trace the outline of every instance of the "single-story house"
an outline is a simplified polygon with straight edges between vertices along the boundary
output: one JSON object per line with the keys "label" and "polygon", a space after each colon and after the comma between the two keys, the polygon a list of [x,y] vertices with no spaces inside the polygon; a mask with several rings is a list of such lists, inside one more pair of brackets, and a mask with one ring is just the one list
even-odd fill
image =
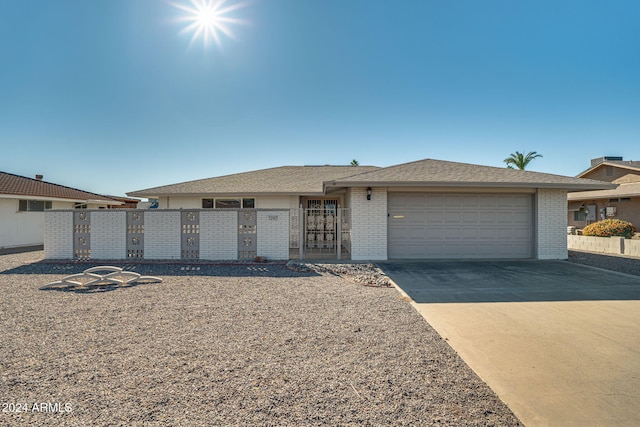
{"label": "single-story house", "polygon": [[139,199],[124,197],[115,196],[107,195],[107,197],[120,203],[116,204],[112,204],[108,205],[107,209],[137,209],[140,201]]}
{"label": "single-story house", "polygon": [[35,179],[0,171],[0,250],[5,249],[42,246],[44,241],[44,211],[51,209],[64,209],[83,208],[92,209],[105,208],[110,205],[119,205],[121,202],[96,194],[43,181],[43,175],[37,175]]}
{"label": "single-story house", "polygon": [[130,192],[128,196],[158,199],[160,209],[214,209],[271,208],[304,209],[305,222],[303,237],[305,247],[327,245],[327,238],[320,234],[343,207],[349,218],[349,252],[351,259],[360,260],[451,258],[486,258],[567,259],[566,225],[568,192],[575,191],[611,189],[614,185],[600,181],[541,173],[428,159],[417,161],[383,168],[372,166],[286,166],[180,183]]}
{"label": "single-story house", "polygon": [[640,227],[640,161],[624,161],[622,157],[604,157],[591,160],[591,167],[581,173],[577,177],[609,182],[617,187],[608,189],[574,192],[568,194],[568,225],[580,229],[589,224],[607,218],[616,218],[632,222],[636,227]]}

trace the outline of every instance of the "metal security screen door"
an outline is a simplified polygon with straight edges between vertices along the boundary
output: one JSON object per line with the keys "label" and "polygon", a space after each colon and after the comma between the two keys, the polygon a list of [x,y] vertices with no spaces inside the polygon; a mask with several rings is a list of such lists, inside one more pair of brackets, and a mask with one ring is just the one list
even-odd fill
{"label": "metal security screen door", "polygon": [[340,258],[348,254],[350,247],[350,236],[349,215],[348,210],[340,208],[338,199],[308,199],[304,211],[304,257],[308,259],[316,257],[323,258]]}

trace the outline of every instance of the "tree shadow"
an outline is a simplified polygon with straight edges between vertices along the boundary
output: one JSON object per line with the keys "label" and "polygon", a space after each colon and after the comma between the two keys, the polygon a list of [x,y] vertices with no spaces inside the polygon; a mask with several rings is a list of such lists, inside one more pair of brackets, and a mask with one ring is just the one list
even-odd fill
{"label": "tree shadow", "polygon": [[[44,260],[0,271],[0,275],[61,275],[66,276],[80,273],[87,269],[104,265],[119,267],[125,272],[134,272],[144,276],[154,276],[158,277],[173,276],[202,276],[225,277],[267,277],[284,278],[311,277],[321,275],[313,271],[300,271],[296,269],[290,269],[285,262],[273,262],[261,263],[249,262],[245,263],[239,262],[159,261],[126,262],[105,260],[100,262],[92,261],[61,261]],[[112,285],[105,285],[109,289]]]}
{"label": "tree shadow", "polygon": [[148,280],[141,280],[131,283],[115,283],[111,282],[107,283],[86,284],[82,283],[77,284],[65,282],[54,282],[38,288],[43,291],[51,291],[68,292],[82,294],[95,294],[108,292],[120,289],[126,289],[136,287],[141,285],[156,284],[160,284],[163,282],[149,278]]}

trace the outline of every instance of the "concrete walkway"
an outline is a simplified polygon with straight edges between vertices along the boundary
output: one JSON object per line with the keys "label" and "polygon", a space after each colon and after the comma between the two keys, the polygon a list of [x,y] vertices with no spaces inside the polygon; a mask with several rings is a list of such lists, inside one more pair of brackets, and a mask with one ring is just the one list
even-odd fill
{"label": "concrete walkway", "polygon": [[469,365],[500,397],[527,426],[625,426],[640,425],[640,277],[633,276],[557,261],[476,262],[406,262],[379,262],[380,267],[414,300],[414,306],[437,331],[441,334]]}

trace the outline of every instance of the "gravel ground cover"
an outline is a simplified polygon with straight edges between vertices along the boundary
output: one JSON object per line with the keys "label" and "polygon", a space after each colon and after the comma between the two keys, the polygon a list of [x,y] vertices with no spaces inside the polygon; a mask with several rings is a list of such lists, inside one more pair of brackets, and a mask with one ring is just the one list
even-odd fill
{"label": "gravel ground cover", "polygon": [[39,261],[43,252],[0,256],[0,323],[3,333],[0,349],[0,425],[77,426],[281,426],[332,426],[521,425],[514,415],[400,295],[394,288],[359,285],[334,274],[291,270],[285,264],[225,265],[126,264],[126,268],[143,274],[163,277],[164,282],[125,287],[104,287],[92,290],[39,290],[41,286],[92,266],[85,263],[53,264]]}
{"label": "gravel ground cover", "polygon": [[577,251],[569,251],[568,261],[574,263],[586,265],[610,270],[640,276],[640,259],[636,258],[594,253]]}

